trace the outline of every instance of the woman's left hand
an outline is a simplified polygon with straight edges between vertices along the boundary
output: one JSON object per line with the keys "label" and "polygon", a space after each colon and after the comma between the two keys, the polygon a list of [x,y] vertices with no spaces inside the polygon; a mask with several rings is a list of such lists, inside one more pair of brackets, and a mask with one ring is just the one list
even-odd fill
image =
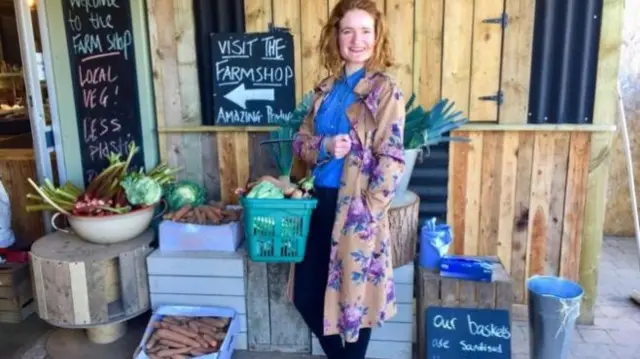
{"label": "woman's left hand", "polygon": [[352,145],[350,137],[348,134],[340,134],[342,135],[337,135],[327,139],[326,148],[335,158],[340,159],[344,157],[348,154],[351,149],[351,145]]}

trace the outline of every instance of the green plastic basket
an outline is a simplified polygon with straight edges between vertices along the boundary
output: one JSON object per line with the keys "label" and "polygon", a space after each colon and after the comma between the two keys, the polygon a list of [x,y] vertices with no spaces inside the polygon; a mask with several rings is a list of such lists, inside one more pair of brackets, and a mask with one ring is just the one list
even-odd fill
{"label": "green plastic basket", "polygon": [[317,199],[259,199],[242,197],[241,202],[243,209],[243,220],[247,251],[251,260],[255,262],[278,263],[294,263],[301,262],[304,257],[311,219],[311,215],[317,204]]}

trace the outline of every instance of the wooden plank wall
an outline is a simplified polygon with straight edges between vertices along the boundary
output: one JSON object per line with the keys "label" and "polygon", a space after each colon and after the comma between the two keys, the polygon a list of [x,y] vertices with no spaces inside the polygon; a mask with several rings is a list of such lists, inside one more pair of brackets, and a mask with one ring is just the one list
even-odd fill
{"label": "wooden plank wall", "polygon": [[457,254],[476,255],[498,255],[514,281],[515,304],[525,305],[527,299],[525,281],[529,276],[537,274],[560,275],[578,281],[578,268],[582,235],[591,133],[585,132],[483,131],[471,132],[459,131],[458,135],[473,139],[470,144],[453,144],[452,149],[457,155],[450,165],[450,219],[454,234],[453,252]]}
{"label": "wooden plank wall", "polygon": [[[504,0],[487,0],[475,8],[473,2],[462,2],[435,0],[376,0],[377,4],[387,15],[396,62],[392,72],[407,94],[415,93],[420,103],[425,107],[433,105],[442,95],[455,100],[457,108],[467,113],[472,121],[497,122],[499,108],[495,102],[477,100],[479,96],[491,95],[497,92],[500,79],[502,32],[500,25],[482,23],[481,19],[500,16],[504,8]],[[255,174],[253,154],[260,153],[259,143],[266,135],[256,128],[228,129],[201,126],[202,117],[197,77],[196,50],[194,36],[193,3],[189,0],[148,0],[147,6],[159,139],[160,156],[171,165],[184,167],[179,177],[193,180],[204,185],[211,196],[233,201],[233,189]],[[267,30],[269,23],[290,28],[294,36],[297,97],[310,90],[326,73],[319,67],[316,47],[322,26],[337,0],[283,0],[273,9],[271,0],[245,0],[246,29],[250,32]],[[514,80],[502,80],[512,82],[516,88],[524,85]],[[518,3],[524,0],[507,0],[507,4]]]}
{"label": "wooden plank wall", "polygon": [[[551,206],[550,188],[560,188],[562,179],[532,181],[530,186],[518,187],[518,178],[500,177],[501,171],[519,171],[519,166],[526,166],[525,157],[531,156],[530,170],[537,166],[546,174],[556,165],[569,166],[570,151],[579,140],[590,143],[586,197],[598,199],[586,203],[582,241],[586,246],[580,250],[580,282],[588,288],[582,313],[593,313],[598,256],[602,235],[602,222],[610,142],[610,133],[572,134],[568,132],[550,133],[551,126],[541,126],[539,132],[516,132],[526,126],[535,0],[444,1],[440,0],[375,0],[387,16],[397,62],[392,71],[406,93],[415,93],[420,104],[428,108],[440,97],[451,98],[476,126],[493,125],[502,127],[503,134],[467,129],[466,133],[473,141],[471,145],[452,144],[450,152],[450,177],[466,176],[463,184],[452,182],[448,207],[451,213],[461,213],[453,198],[467,191],[475,191],[476,206],[465,207],[464,228],[457,223],[456,235],[463,229],[465,239],[455,244],[471,251],[499,250],[513,269],[513,257],[528,256],[521,278],[542,268],[558,271],[558,259],[549,263],[521,246],[531,243],[555,250],[565,241],[561,235],[555,242],[531,242],[530,238],[542,238],[543,234],[529,235],[540,227],[526,221],[527,233],[508,234],[518,224],[482,215],[484,206],[513,201],[514,207],[529,192],[529,206],[548,208],[543,214],[564,209],[556,198]],[[261,152],[259,143],[266,135],[263,129],[202,127],[194,35],[193,2],[189,0],[147,0],[148,20],[158,123],[160,157],[171,165],[184,167],[179,176],[204,184],[210,197],[234,202],[233,189],[256,176],[276,172],[269,160],[258,159]],[[321,28],[336,0],[279,0],[276,8],[272,0],[245,0],[246,31],[264,31],[270,24],[290,28],[294,35],[297,99],[326,74],[318,67],[316,47]],[[623,0],[605,1],[594,121],[596,125],[613,124],[618,51]],[[511,248],[480,240],[488,233],[506,233],[511,240]],[[481,20],[498,17],[505,11],[510,16],[507,28]],[[478,97],[495,95],[499,88],[503,91],[505,102],[499,107],[494,101],[483,101]],[[545,230],[559,234],[559,224],[552,221],[544,223]],[[502,153],[502,148],[519,148],[518,156]],[[498,192],[495,188],[503,185],[516,190]],[[552,150],[535,144],[553,142]],[[563,223],[568,220],[562,215],[557,220]],[[479,238],[476,244],[469,238]],[[555,162],[562,156],[566,161]]]}

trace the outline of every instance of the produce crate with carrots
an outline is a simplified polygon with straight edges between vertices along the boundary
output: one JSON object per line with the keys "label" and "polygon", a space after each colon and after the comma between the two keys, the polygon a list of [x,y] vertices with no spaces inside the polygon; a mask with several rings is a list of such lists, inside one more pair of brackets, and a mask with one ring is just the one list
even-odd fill
{"label": "produce crate with carrots", "polygon": [[240,201],[243,207],[243,222],[248,254],[250,259],[255,262],[284,263],[300,262],[304,257],[312,212],[316,207],[317,201],[313,196],[313,177],[307,177],[295,184],[268,176],[263,176],[258,181],[248,184],[246,188],[237,189],[236,193],[242,196]]}
{"label": "produce crate with carrots", "polygon": [[240,324],[236,317],[236,311],[230,308],[218,307],[168,306],[159,307],[152,316],[134,356],[135,359],[177,358],[220,359],[231,359],[233,354],[235,338],[240,328]]}
{"label": "produce crate with carrots", "polygon": [[221,202],[212,201],[199,205],[185,204],[175,211],[166,213],[163,217],[163,221],[159,224],[159,245],[161,251],[220,251],[231,252],[236,251],[242,240],[241,218],[243,210],[237,206],[228,206]]}

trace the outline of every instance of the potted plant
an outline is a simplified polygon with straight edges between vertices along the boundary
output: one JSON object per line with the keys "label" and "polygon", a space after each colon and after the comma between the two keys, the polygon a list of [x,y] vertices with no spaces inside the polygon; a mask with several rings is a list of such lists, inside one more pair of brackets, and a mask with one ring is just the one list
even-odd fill
{"label": "potted plant", "polygon": [[288,118],[284,117],[277,122],[278,129],[269,133],[269,139],[260,143],[266,146],[279,172],[279,179],[288,183],[290,182],[291,172],[294,158],[292,142],[295,134],[298,130],[308,112],[313,104],[313,91],[310,91],[305,94],[300,102]]}
{"label": "potted plant", "polygon": [[[56,211],[51,220],[53,227],[57,230],[69,233],[72,232],[80,238],[93,243],[104,244],[118,243],[134,238],[146,230],[152,220],[155,207],[162,199],[164,186],[174,181],[174,175],[179,170],[170,168],[163,163],[146,172],[142,169],[135,171],[129,169],[133,156],[139,149],[131,143],[126,161],[122,161],[119,155],[111,153],[108,158],[110,165],[88,183],[87,187],[83,190],[68,182],[57,189],[50,180],[46,179],[44,185],[38,186],[30,177],[28,181],[38,194],[26,194],[28,199],[37,202],[26,206],[26,211]],[[72,231],[58,227],[54,221],[60,215],[66,216]]]}
{"label": "potted plant", "polygon": [[454,103],[445,98],[441,99],[430,109],[425,111],[421,105],[413,106],[415,99],[415,94],[412,94],[406,105],[406,110],[404,134],[405,160],[406,166],[395,194],[395,198],[399,198],[403,196],[407,190],[412,174],[415,163],[418,158],[422,159],[425,149],[428,155],[430,146],[436,145],[442,142],[448,142],[452,141],[463,142],[468,142],[469,138],[447,136],[448,133],[458,128],[468,122],[468,118],[462,117],[462,111],[453,111]]}

